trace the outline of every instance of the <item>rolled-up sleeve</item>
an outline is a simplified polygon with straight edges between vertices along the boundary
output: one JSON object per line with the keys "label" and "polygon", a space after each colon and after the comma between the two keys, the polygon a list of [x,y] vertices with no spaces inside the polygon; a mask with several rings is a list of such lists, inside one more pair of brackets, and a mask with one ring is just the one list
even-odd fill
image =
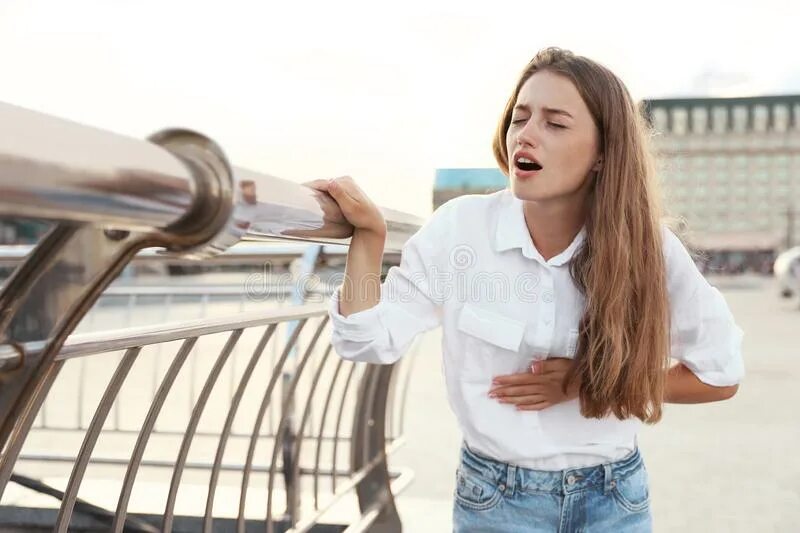
{"label": "rolled-up sleeve", "polygon": [[685,365],[704,383],[714,386],[729,386],[737,384],[743,379],[745,372],[742,353],[743,331],[737,324],[722,294],[705,279],[681,241],[669,229],[664,232],[668,290],[671,310],[671,356]]}
{"label": "rolled-up sleeve", "polygon": [[400,265],[389,268],[385,281],[381,285],[381,294],[379,303],[371,308],[344,316],[340,313],[339,302],[341,284],[334,292],[330,300],[329,309],[332,325],[331,343],[341,357],[354,361],[387,364],[394,363],[404,355],[417,335],[441,325],[442,297],[433,290],[434,280],[444,267],[441,260],[443,245],[448,225],[445,219],[450,208],[445,204],[435,212],[422,228],[407,241],[402,248]]}

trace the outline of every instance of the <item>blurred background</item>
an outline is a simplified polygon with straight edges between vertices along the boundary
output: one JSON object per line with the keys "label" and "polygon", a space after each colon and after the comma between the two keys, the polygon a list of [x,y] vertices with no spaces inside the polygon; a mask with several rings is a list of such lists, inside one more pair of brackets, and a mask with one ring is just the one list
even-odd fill
{"label": "blurred background", "polygon": [[[378,204],[424,217],[443,202],[458,195],[491,192],[507,186],[490,153],[494,128],[519,72],[538,49],[555,44],[606,64],[624,80],[650,122],[667,213],[680,220],[682,232],[702,272],[723,292],[745,334],[746,382],[732,401],[698,406],[668,406],[664,422],[645,430],[641,443],[652,482],[656,531],[800,531],[800,462],[793,450],[800,437],[798,406],[800,295],[800,55],[796,55],[800,4],[794,1],[724,2],[595,2],[571,0],[550,3],[511,1],[469,3],[446,0],[392,4],[343,0],[335,2],[31,1],[6,0],[0,4],[1,101],[140,139],[170,125],[193,128],[215,138],[235,164],[296,182],[350,174]],[[407,397],[407,444],[392,459],[414,469],[416,480],[398,502],[407,531],[448,531],[460,436],[448,407],[440,367],[438,331],[421,339]],[[258,308],[266,303],[243,297],[243,288],[264,265],[227,263],[223,265],[133,266],[124,273],[117,305],[110,296],[82,324],[83,331],[200,317]],[[0,245],[34,244],[50,226],[45,221],[0,219]],[[171,296],[141,287],[217,287],[212,295],[188,288]],[[285,260],[270,273],[292,272],[292,261]]]}

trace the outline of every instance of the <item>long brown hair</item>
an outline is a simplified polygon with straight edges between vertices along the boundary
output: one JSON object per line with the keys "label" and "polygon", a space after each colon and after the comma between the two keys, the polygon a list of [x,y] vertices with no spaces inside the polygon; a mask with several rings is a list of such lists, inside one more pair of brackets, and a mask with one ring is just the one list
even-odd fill
{"label": "long brown hair", "polygon": [[571,79],[589,109],[599,133],[603,167],[595,176],[586,223],[586,240],[570,264],[571,276],[585,297],[585,309],[581,320],[575,362],[564,383],[565,388],[575,379],[579,380],[581,414],[586,417],[601,418],[612,413],[620,419],[636,417],[649,424],[660,421],[669,363],[669,309],[662,241],[660,196],[655,180],[646,122],[622,81],[607,68],[589,59],[558,48],[548,48],[539,52],[524,69],[499,123],[493,142],[493,150],[499,166],[508,176],[509,170],[506,136],[519,92],[524,83],[536,72],[548,71]]}

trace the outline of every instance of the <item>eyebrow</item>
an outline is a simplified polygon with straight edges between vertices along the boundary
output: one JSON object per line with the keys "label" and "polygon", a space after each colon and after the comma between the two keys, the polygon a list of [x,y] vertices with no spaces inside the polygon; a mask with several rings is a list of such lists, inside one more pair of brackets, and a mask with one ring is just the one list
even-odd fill
{"label": "eyebrow", "polygon": [[[554,115],[560,115],[571,119],[575,119],[570,113],[562,109],[547,107],[542,108],[544,113]],[[530,112],[530,107],[525,104],[519,104],[514,107],[514,111],[521,110],[528,112]]]}

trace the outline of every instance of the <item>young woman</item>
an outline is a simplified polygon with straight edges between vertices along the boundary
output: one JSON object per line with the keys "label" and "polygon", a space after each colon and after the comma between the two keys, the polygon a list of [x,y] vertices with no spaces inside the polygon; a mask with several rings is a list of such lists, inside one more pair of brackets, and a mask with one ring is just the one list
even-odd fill
{"label": "young woman", "polygon": [[663,402],[698,403],[732,398],[744,373],[740,347],[742,335],[720,293],[706,282],[682,244],[662,221],[643,119],[623,83],[609,70],[591,60],[560,49],[542,49],[525,68],[503,112],[492,147],[499,166],[509,177],[509,188],[493,194],[461,196],[442,205],[404,247],[400,266],[391,268],[383,285],[378,280],[387,227],[378,209],[349,177],[318,181],[311,186],[329,192],[354,228],[343,284],[331,300],[334,348],[349,360],[388,364],[398,361],[417,334],[442,325],[444,369],[450,402],[465,437],[456,482],[453,522],[456,532],[635,532],[652,530],[647,472],[636,442],[637,429],[660,420]]}

